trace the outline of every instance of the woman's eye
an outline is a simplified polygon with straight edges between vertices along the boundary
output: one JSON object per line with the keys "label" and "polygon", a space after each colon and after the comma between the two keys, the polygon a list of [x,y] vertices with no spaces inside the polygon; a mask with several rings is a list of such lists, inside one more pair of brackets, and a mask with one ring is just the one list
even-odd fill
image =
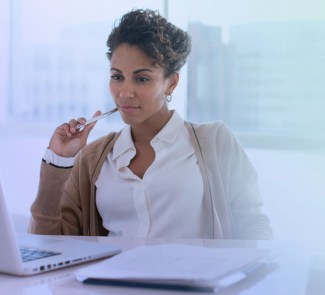
{"label": "woman's eye", "polygon": [[144,77],[137,77],[136,80],[140,82],[145,82],[149,81],[149,79]]}
{"label": "woman's eye", "polygon": [[122,76],[120,75],[111,75],[111,79],[114,80],[121,80],[122,78]]}

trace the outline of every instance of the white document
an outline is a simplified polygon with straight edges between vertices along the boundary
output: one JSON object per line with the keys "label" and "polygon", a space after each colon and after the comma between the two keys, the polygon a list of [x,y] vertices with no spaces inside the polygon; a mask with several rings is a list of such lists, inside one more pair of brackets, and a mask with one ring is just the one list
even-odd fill
{"label": "white document", "polygon": [[146,246],[141,246],[122,253],[91,266],[80,269],[76,274],[78,280],[83,281],[90,279],[101,281],[138,282],[152,284],[181,286],[204,287],[215,289],[223,288],[233,284],[247,277],[250,271],[256,268],[263,258],[267,257],[269,251],[265,250],[245,248],[212,248],[174,244],[162,244],[164,245]]}

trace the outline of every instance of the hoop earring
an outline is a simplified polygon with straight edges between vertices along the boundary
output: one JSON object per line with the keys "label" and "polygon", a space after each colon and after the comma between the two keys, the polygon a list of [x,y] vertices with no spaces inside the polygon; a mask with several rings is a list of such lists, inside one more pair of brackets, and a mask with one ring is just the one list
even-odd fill
{"label": "hoop earring", "polygon": [[172,93],[166,96],[166,98],[167,102],[171,102],[172,100]]}

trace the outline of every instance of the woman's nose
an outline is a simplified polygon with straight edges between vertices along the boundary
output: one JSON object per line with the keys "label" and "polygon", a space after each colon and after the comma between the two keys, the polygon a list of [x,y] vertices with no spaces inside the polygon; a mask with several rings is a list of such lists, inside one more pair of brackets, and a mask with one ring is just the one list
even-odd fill
{"label": "woman's nose", "polygon": [[126,81],[125,80],[121,86],[119,96],[122,98],[131,98],[135,96],[134,87],[133,89],[132,83]]}

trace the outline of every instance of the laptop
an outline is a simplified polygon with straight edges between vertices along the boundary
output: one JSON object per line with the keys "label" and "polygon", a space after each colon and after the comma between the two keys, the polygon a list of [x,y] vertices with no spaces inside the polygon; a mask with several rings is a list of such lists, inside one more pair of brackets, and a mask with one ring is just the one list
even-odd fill
{"label": "laptop", "polygon": [[27,276],[45,272],[101,258],[112,256],[121,252],[120,247],[112,244],[102,244],[94,242],[68,238],[63,236],[59,237],[29,234],[16,234],[12,220],[7,208],[2,188],[0,182],[0,235],[1,239],[0,246],[0,272],[21,276]]}

